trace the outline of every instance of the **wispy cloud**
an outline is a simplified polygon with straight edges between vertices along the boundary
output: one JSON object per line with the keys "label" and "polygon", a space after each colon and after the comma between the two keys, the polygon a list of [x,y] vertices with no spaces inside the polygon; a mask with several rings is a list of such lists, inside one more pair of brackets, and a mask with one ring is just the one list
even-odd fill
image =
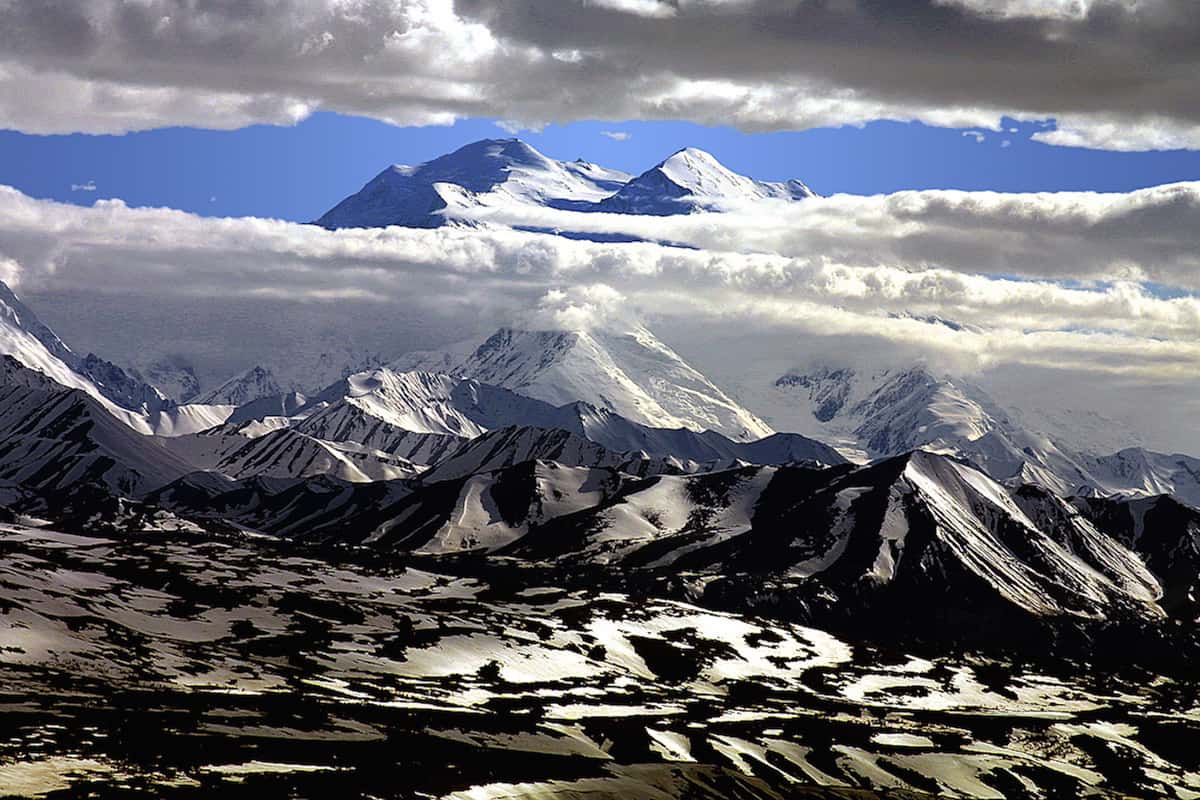
{"label": "wispy cloud", "polygon": [[526,126],[520,122],[515,120],[502,119],[494,122],[495,126],[509,134],[515,136],[525,130]]}
{"label": "wispy cloud", "polygon": [[84,183],[71,184],[71,192],[96,192],[97,187],[94,181],[90,180]]}
{"label": "wispy cloud", "polygon": [[615,141],[622,142],[629,140],[633,136],[629,133],[624,131],[602,131],[601,135]]}
{"label": "wispy cloud", "polygon": [[984,132],[975,130],[970,130],[966,131],[963,131],[961,135],[965,137],[969,137],[974,138],[977,143],[982,143],[986,140],[986,135]]}

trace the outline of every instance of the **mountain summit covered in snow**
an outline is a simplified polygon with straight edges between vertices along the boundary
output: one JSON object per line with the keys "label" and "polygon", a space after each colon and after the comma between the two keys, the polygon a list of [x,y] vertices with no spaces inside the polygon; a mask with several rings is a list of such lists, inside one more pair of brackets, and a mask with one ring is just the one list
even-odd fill
{"label": "mountain summit covered in snow", "polygon": [[410,227],[438,227],[448,221],[445,212],[450,204],[462,201],[463,197],[480,198],[494,204],[533,204],[556,208],[581,208],[607,197],[630,180],[629,174],[581,161],[563,162],[548,158],[529,145],[517,139],[497,140],[488,139],[469,144],[453,152],[417,166],[391,166],[381,172],[358,192],[345,199],[316,221],[325,228],[381,227],[395,225]]}
{"label": "mountain summit covered in snow", "polygon": [[780,183],[760,182],[733,172],[720,163],[714,156],[702,150],[690,147],[681,150],[628,183],[612,196],[601,201],[597,206],[597,211],[658,216],[717,210],[741,203],[767,199],[801,200],[816,194],[798,179]]}
{"label": "mountain summit covered in snow", "polygon": [[1119,426],[1090,414],[1058,420],[1003,406],[978,385],[957,377],[933,372],[922,365],[901,369],[863,370],[825,367],[785,374],[767,391],[760,394],[755,407],[782,426],[836,444],[845,451],[870,459],[893,456],[919,449],[954,455],[969,460],[994,478],[1005,482],[1037,484],[1062,495],[1154,495],[1168,493],[1200,506],[1200,459],[1185,455],[1154,452],[1140,447],[1115,445],[1123,437],[1097,428]]}
{"label": "mountain summit covered in snow", "polygon": [[344,199],[315,221],[327,229],[399,226],[425,228],[472,221],[464,209],[530,206],[580,212],[600,212],[659,216],[718,210],[743,203],[770,199],[792,201],[814,196],[813,192],[797,179],[781,183],[762,182],[734,173],[705,151],[689,147],[677,152],[637,177],[581,160],[567,162],[551,159],[519,139],[489,139],[469,144],[451,153],[416,166],[391,166],[382,171],[358,192]]}
{"label": "mountain summit covered in snow", "polygon": [[641,325],[622,330],[523,330],[504,327],[477,345],[458,345],[448,352],[414,353],[401,357],[392,367],[402,371],[419,370],[447,372],[504,388],[557,406],[580,400],[614,412],[636,423],[666,429],[714,430],[738,441],[750,441],[772,435],[774,429],[734,400]]}

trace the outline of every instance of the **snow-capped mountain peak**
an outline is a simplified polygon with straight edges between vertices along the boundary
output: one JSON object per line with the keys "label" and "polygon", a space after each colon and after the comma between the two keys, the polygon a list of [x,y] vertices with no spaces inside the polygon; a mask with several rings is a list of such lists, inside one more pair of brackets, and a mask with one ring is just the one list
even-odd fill
{"label": "snow-capped mountain peak", "polygon": [[1009,415],[980,389],[968,382],[950,376],[936,374],[923,365],[908,368],[865,371],[848,368],[820,367],[809,371],[788,373],[775,381],[774,392],[797,406],[796,416],[811,416],[796,427],[806,431],[817,430],[832,437],[851,437],[870,455],[892,455],[918,448],[938,450],[952,448],[954,442],[975,440],[990,432],[1010,425]]}
{"label": "snow-capped mountain peak", "polygon": [[464,205],[533,204],[567,208],[594,203],[613,193],[631,178],[628,174],[594,165],[552,160],[519,139],[488,139],[468,144],[451,153],[415,166],[391,166],[381,172],[358,192],[346,198],[316,222],[326,228],[402,226],[417,227],[437,227],[447,222],[447,209]]}
{"label": "snow-capped mountain peak", "polygon": [[396,372],[386,367],[350,376],[321,394],[317,402],[342,402],[398,429],[413,432],[475,437],[485,430],[455,407],[453,394],[460,381],[446,374],[416,371]]}
{"label": "snow-capped mountain peak", "polygon": [[736,174],[724,167],[712,154],[697,148],[689,147],[680,150],[670,156],[657,167],[669,180],[699,196],[721,196],[747,190],[753,185],[753,181]]}
{"label": "snow-capped mountain peak", "polygon": [[[905,369],[860,370],[826,367],[783,375],[760,399],[774,422],[837,445],[842,451],[868,458],[896,455],[919,448],[964,457],[1000,481],[1040,485],[1060,494],[1143,495],[1170,493],[1192,503],[1200,503],[1200,460],[1183,455],[1155,453],[1136,446],[1113,453],[1104,447],[1105,437],[1096,438],[1090,427],[1060,425],[1048,432],[1028,423],[1040,416],[1000,405],[982,388],[961,378],[932,372],[921,365]],[[1101,420],[1084,420],[1099,426]]]}
{"label": "snow-capped mountain peak", "polygon": [[663,215],[720,210],[743,203],[770,199],[794,201],[815,195],[802,181],[761,182],[729,170],[708,152],[688,146],[636,177],[580,159],[568,162],[551,159],[520,139],[484,139],[417,166],[393,165],[383,170],[357,192],[328,211],[315,223],[329,229],[384,226],[437,227],[448,224],[477,225],[482,211],[535,206],[574,211]]}
{"label": "snow-capped mountain peak", "polygon": [[454,347],[452,353],[412,353],[393,363],[393,369],[447,371],[558,406],[580,401],[615,412],[633,422],[658,428],[714,430],[740,442],[760,439],[774,432],[766,423],[740,405],[641,325],[614,330],[528,330],[504,327],[473,348]]}
{"label": "snow-capped mountain peak", "polygon": [[665,160],[628,183],[613,196],[601,202],[598,207],[604,211],[658,216],[716,210],[743,202],[768,199],[799,200],[815,194],[802,183],[794,180],[783,183],[760,182],[731,171],[706,151],[690,147],[677,151]]}

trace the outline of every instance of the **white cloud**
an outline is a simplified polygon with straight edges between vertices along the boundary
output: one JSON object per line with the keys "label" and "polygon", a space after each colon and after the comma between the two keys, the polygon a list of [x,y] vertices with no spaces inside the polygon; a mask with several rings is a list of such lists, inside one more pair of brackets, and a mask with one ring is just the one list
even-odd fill
{"label": "white cloud", "polygon": [[1200,67],[1195,43],[1200,23],[1185,0],[1052,0],[909,0],[903,4],[855,2],[796,3],[791,0],[534,0],[314,0],[304,3],[195,3],[190,0],[90,0],[86,3],[0,2],[0,126],[36,133],[113,132],[174,125],[232,128],[254,123],[291,124],[320,109],[364,115],[399,124],[446,124],[463,117],[493,117],[526,129],[578,119],[678,119],[764,130],[861,123],[874,119],[918,120],[934,125],[996,130],[1003,115],[1025,120],[1058,118],[1059,128],[1036,135],[1042,142],[1126,149],[1200,147],[1200,114],[1189,77]]}
{"label": "white cloud", "polygon": [[592,283],[548,290],[537,302],[536,306],[527,314],[518,315],[517,322],[520,326],[534,330],[592,330],[632,324],[637,319],[630,312],[632,304],[628,298],[612,287],[602,283]]}
{"label": "white cloud", "polygon": [[982,143],[986,140],[986,135],[984,132],[975,130],[969,130],[967,131],[963,131],[961,135],[965,137],[973,137],[977,143]]}
{"label": "white cloud", "polygon": [[632,137],[630,133],[622,131],[602,131],[601,135],[615,141],[622,142],[629,140]]}
{"label": "white cloud", "polygon": [[[1130,263],[1126,272],[1183,278],[1191,235],[1194,186],[1125,195],[1016,195],[928,192],[873,198],[837,197],[796,204],[796,216],[779,218],[772,208],[773,229],[796,229],[776,252],[738,252],[730,246],[762,241],[768,226],[747,214],[624,220],[677,236],[724,241],[724,249],[682,249],[645,243],[603,244],[496,228],[419,230],[398,228],[336,231],[266,219],[212,219],[166,209],[131,208],[111,199],[85,207],[35,200],[9,188],[0,189],[0,264],[42,316],[76,347],[143,364],[169,351],[192,358],[204,380],[215,380],[252,365],[338,351],[348,342],[388,357],[413,348],[433,346],[514,322],[587,327],[640,318],[699,365],[736,383],[761,365],[783,365],[807,355],[920,359],[968,373],[1011,368],[1069,375],[1088,403],[1087,392],[1135,396],[1164,416],[1192,413],[1200,358],[1200,301],[1191,296],[1159,297],[1135,280],[1087,282],[1092,255],[1152,245],[1159,263]],[[988,255],[1021,227],[1029,239],[1009,246],[1003,266]],[[1009,273],[1033,252],[1027,279],[1003,278],[988,273]],[[960,330],[923,320],[935,316],[962,324]],[[1161,409],[1162,397],[1186,398]]]}
{"label": "white cloud", "polygon": [[[1093,4],[1090,0],[936,0],[939,4],[949,6],[959,6],[979,14],[1004,18],[1034,18],[1079,20],[1085,17]],[[1137,5],[1136,0],[1128,5]]]}
{"label": "white cloud", "polygon": [[71,192],[96,192],[97,187],[94,181],[89,180],[84,183],[71,184]]}
{"label": "white cloud", "polygon": [[585,3],[615,11],[643,17],[660,18],[671,17],[676,14],[676,9],[669,3],[662,0],[584,0]]}
{"label": "white cloud", "polygon": [[559,211],[537,207],[469,210],[475,220],[506,225],[585,232],[621,233],[648,240],[677,242],[710,251],[777,254],[804,263],[893,268],[915,271],[935,267],[946,271],[1081,281],[1148,281],[1200,291],[1200,182],[1159,186],[1127,193],[1006,193],[942,190],[910,191],[868,197],[848,195],[730,208],[721,215],[700,214],[658,218]]}

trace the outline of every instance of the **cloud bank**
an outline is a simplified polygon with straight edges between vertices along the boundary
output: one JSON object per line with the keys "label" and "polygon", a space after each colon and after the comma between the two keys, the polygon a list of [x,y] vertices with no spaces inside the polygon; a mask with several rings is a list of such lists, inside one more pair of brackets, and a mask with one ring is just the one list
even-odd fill
{"label": "cloud bank", "polygon": [[675,242],[708,251],[783,255],[796,261],[858,267],[888,267],[912,271],[936,268],[958,272],[1086,282],[1132,281],[1156,283],[1195,291],[1200,285],[1200,182],[1187,182],[1122,193],[1069,192],[1051,193],[1006,193],[941,190],[907,191],[875,196],[837,195],[800,202],[760,201],[744,206],[728,206],[722,214],[661,217],[571,212],[531,206],[465,207],[452,213],[479,223],[586,233],[618,233],[649,240]]}
{"label": "cloud bank", "polygon": [[[354,347],[387,357],[488,332],[503,323],[590,328],[641,319],[687,357],[732,385],[773,380],[783,369],[814,358],[899,363],[920,360],[962,374],[1012,369],[1071,383],[1089,409],[1098,397],[1121,396],[1128,407],[1156,408],[1156,421],[1191,431],[1200,363],[1200,299],[1184,289],[1195,286],[1194,185],[1121,195],[1021,195],[915,192],[876,198],[823,198],[796,204],[797,217],[753,224],[749,212],[646,220],[624,217],[625,225],[651,225],[679,240],[694,239],[708,250],[645,243],[596,243],[503,228],[381,229],[335,231],[264,218],[212,219],[172,210],[132,208],[110,199],[85,207],[35,200],[9,188],[0,189],[0,270],[68,342],[128,363],[143,364],[156,355],[187,356],[209,383],[258,363],[299,362]],[[1123,279],[1096,279],[1114,272],[1113,258],[1124,258]]]}
{"label": "cloud bank", "polygon": [[460,117],[488,116],[526,127],[584,119],[679,119],[762,130],[853,124],[884,118],[996,131],[1004,114],[1020,119],[1057,118],[1059,128],[1036,135],[1050,143],[1122,149],[1200,147],[1200,106],[1194,102],[1195,75],[1200,73],[1200,19],[1191,0],[555,0],[314,0],[310,2],[236,3],[217,0],[91,0],[87,3],[5,0],[0,3],[0,126],[31,132],[116,132],[172,125],[232,128],[254,123],[291,124],[320,109],[370,116],[398,124],[443,124]]}

